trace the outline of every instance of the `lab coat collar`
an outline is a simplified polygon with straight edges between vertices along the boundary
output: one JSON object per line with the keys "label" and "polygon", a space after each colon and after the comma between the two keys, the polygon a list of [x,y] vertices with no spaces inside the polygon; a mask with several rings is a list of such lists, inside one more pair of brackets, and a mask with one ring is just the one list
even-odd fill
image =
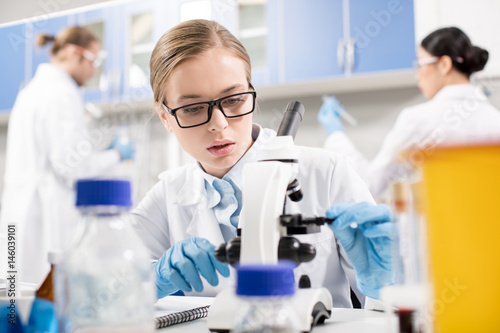
{"label": "lab coat collar", "polygon": [[65,71],[57,66],[51,63],[43,63],[38,65],[35,76],[37,78],[41,78],[45,81],[48,77],[52,82],[56,76],[58,79],[67,81],[67,83],[73,86],[78,89],[79,87],[75,80]]}
{"label": "lab coat collar", "polygon": [[462,99],[466,97],[476,98],[482,100],[487,100],[486,96],[482,90],[481,87],[470,84],[457,84],[453,85],[449,85],[442,88],[438,92],[434,97],[433,100],[458,99]]}
{"label": "lab coat collar", "polygon": [[[174,204],[182,206],[196,205],[203,201],[206,201],[206,197],[203,195],[205,191],[203,184],[203,180],[200,168],[195,164],[191,164],[185,167],[188,169],[184,172],[185,177],[179,177],[174,181],[173,188],[179,188],[179,191],[175,195],[173,202]],[[164,173],[160,174],[160,179],[164,178],[163,177]]]}
{"label": "lab coat collar", "polygon": [[[204,176],[205,173],[198,163],[192,163],[186,167],[186,172],[173,175],[164,171],[158,178],[163,179],[173,176],[173,182],[172,187],[181,189],[175,194],[173,203],[180,206],[184,206],[192,211],[192,218],[186,229],[187,233],[192,236],[197,236],[202,235],[213,244],[222,244],[224,241],[220,227],[213,210],[208,206],[207,193],[204,184],[205,181]],[[259,125],[253,124],[252,136],[255,141],[251,148],[247,152],[235,165],[228,173],[235,185],[241,188],[242,180],[242,168],[245,163],[256,161],[258,149],[263,145],[269,142],[276,134],[274,131],[267,129],[262,129]],[[180,176],[182,173],[185,177]]]}
{"label": "lab coat collar", "polygon": [[[175,196],[173,203],[178,205],[185,206],[201,204],[208,208],[207,194],[204,183],[205,179],[210,182],[210,175],[206,174],[204,170],[196,162],[185,167],[188,168],[184,174],[189,176],[184,177],[180,176],[175,178],[173,188],[179,188],[178,192]],[[270,141],[277,134],[273,130],[261,128],[258,124],[254,124],[252,130],[252,137],[255,142],[246,153],[233,167],[224,177],[230,178],[234,185],[241,189],[242,183],[242,169],[244,164],[257,160],[257,154],[259,149]],[[158,176],[161,179],[166,179],[170,173],[164,172]]]}
{"label": "lab coat collar", "polygon": [[[270,139],[276,135],[276,133],[269,129],[262,129],[260,125],[254,124],[252,128],[252,139],[254,142],[247,152],[242,157],[229,171],[222,179],[228,181],[231,185],[236,187],[241,190],[243,181],[242,176],[242,170],[244,165],[249,162],[253,162],[257,160],[257,153],[261,146],[268,143]],[[208,201],[208,208],[212,208],[220,202],[221,198],[220,194],[213,188],[213,184],[216,177],[213,176],[202,171],[202,176],[206,182],[206,189]]]}

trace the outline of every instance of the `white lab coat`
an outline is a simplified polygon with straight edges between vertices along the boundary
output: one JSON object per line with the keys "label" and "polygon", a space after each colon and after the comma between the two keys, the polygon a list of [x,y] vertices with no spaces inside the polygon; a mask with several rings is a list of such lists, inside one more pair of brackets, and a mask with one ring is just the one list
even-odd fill
{"label": "white lab coat", "polygon": [[379,152],[371,162],[367,161],[345,134],[341,131],[334,132],[326,139],[325,148],[345,155],[366,182],[375,199],[381,197],[393,181],[404,179],[414,176],[412,167],[418,164],[420,154],[410,154],[410,160],[402,159],[402,154],[411,150],[425,148],[430,149],[426,154],[432,153],[432,148],[445,145],[464,145],[489,142],[500,142],[500,112],[490,104],[480,88],[469,84],[449,85],[443,88],[429,101],[403,110],[397,119],[395,125],[387,135]]}
{"label": "white lab coat", "polygon": [[[189,165],[166,171],[159,176],[160,180],[148,193],[132,214],[135,228],[143,241],[150,250],[154,259],[160,258],[174,243],[193,236],[206,238],[217,247],[225,241],[213,210],[209,209],[202,171],[198,164],[194,163]],[[336,202],[349,202],[374,201],[362,180],[349,166],[344,158],[319,148],[302,147],[298,146],[299,158],[299,180],[305,197],[298,203],[287,201],[287,213],[301,213],[304,217],[325,216],[326,210]],[[313,286],[325,286],[331,291],[335,307],[351,307],[349,292],[349,285],[356,291],[354,272],[345,252],[328,227],[323,225],[321,233],[297,236],[300,240],[314,245],[318,254],[312,262],[300,265],[296,270],[297,276],[308,273]],[[267,143],[277,133],[268,129],[261,129],[257,139],[241,161],[248,162],[256,162],[258,148]],[[204,282],[204,290],[201,295],[209,296],[214,295],[224,287],[234,283],[234,271],[229,278],[224,280],[215,288]],[[254,133],[258,133],[259,128],[254,124]]]}
{"label": "white lab coat", "polygon": [[[73,78],[64,71],[52,64],[40,64],[31,82],[19,93],[9,119],[4,184],[0,222],[4,233],[7,224],[17,223],[17,264],[20,281],[36,283],[40,283],[48,272],[49,266],[47,256],[48,250],[62,250],[71,239],[79,217],[75,205],[74,181],[79,178],[93,177],[101,175],[119,162],[120,158],[119,153],[115,150],[96,152],[92,150],[105,139],[103,133],[87,132],[82,98],[77,85]],[[3,264],[6,257],[2,255]]]}

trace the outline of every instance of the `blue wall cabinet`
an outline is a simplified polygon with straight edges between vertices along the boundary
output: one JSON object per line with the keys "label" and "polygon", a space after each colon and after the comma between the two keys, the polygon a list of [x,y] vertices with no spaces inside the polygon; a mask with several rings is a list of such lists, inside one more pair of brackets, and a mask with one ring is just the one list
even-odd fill
{"label": "blue wall cabinet", "polygon": [[352,46],[347,44],[346,57],[346,69],[354,73],[358,73],[405,69],[412,68],[415,57],[415,42],[413,1],[409,0],[402,1],[398,0],[349,0],[350,37],[354,42],[354,54],[352,54]]}
{"label": "blue wall cabinet", "polygon": [[26,24],[19,24],[0,29],[0,72],[2,77],[0,80],[0,112],[5,113],[9,112],[14,104],[18,91],[27,80],[25,68],[25,58],[27,44],[26,33]]}
{"label": "blue wall cabinet", "polygon": [[309,1],[299,0],[288,0],[283,7],[284,39],[284,75],[284,82],[293,82],[303,80],[325,78],[342,74],[342,70],[339,66],[338,51],[339,43],[343,37],[342,1],[320,0]]}
{"label": "blue wall cabinet", "polygon": [[37,20],[5,27],[0,30],[0,65],[3,77],[0,81],[1,94],[0,107],[0,112],[10,112],[14,104],[17,95],[20,89],[29,82],[34,75],[39,64],[50,61],[50,52],[51,44],[41,47],[35,45],[36,38],[39,34],[44,33],[51,35],[57,34],[60,30],[68,25],[73,19],[72,15],[62,17],[44,18]]}
{"label": "blue wall cabinet", "polygon": [[335,78],[359,74],[397,70],[410,69],[415,58],[415,42],[413,0],[268,0],[266,6],[266,63],[264,68],[253,68],[254,83],[258,85],[277,85]]}

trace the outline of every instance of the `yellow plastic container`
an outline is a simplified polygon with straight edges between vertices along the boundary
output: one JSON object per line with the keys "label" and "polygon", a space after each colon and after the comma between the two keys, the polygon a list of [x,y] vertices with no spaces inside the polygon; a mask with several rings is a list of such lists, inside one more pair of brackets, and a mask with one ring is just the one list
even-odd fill
{"label": "yellow plastic container", "polygon": [[440,148],[423,154],[422,167],[423,175],[422,192],[425,203],[429,249],[430,273],[434,291],[433,299],[429,309],[435,318],[435,333],[484,332],[500,332],[500,165],[500,144],[496,145]]}

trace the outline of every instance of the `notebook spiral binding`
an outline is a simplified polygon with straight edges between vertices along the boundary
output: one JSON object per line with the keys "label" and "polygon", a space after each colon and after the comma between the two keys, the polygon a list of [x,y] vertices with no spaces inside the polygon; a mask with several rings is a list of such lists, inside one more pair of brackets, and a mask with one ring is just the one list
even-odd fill
{"label": "notebook spiral binding", "polygon": [[156,328],[158,329],[170,326],[177,324],[194,320],[206,317],[208,313],[209,305],[204,306],[183,311],[170,314],[156,318]]}

